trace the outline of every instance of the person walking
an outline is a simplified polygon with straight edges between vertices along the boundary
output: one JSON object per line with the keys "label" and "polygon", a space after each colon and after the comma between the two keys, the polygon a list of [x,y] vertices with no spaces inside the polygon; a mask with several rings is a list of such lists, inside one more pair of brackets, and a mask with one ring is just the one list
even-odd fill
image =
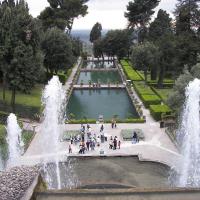
{"label": "person walking", "polygon": [[112,130],[114,127],[114,119],[112,119],[111,124]]}
{"label": "person walking", "polygon": [[121,145],[121,141],[119,139],[118,143],[118,147],[120,150]]}
{"label": "person walking", "polygon": [[70,151],[68,151],[70,155],[72,153],[72,149],[70,144],[68,150]]}

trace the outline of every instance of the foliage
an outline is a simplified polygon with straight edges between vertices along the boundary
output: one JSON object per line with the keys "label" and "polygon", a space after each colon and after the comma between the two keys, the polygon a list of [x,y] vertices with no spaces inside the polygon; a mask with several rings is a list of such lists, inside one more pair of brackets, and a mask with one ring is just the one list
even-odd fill
{"label": "foliage", "polygon": [[15,3],[13,0],[12,4],[6,1],[0,5],[0,15],[2,16],[0,19],[1,30],[0,39],[0,63],[7,68],[1,69],[4,75],[4,80],[12,91],[11,105],[14,113],[15,109],[15,95],[17,90],[27,93],[33,88],[41,73],[42,61],[43,60],[39,45],[40,43],[40,29],[39,24],[37,20],[33,19],[29,12],[27,4],[22,0]]}
{"label": "foliage", "polygon": [[162,114],[171,114],[172,110],[166,105],[150,105],[150,112],[154,119],[157,121],[161,120]]}
{"label": "foliage", "polygon": [[142,79],[134,69],[129,65],[122,65],[124,71],[129,80],[136,81],[142,81]]}
{"label": "foliage", "polygon": [[143,102],[146,108],[147,108],[151,105],[156,105],[161,103],[161,99],[156,95],[141,95],[141,99]]}
{"label": "foliage", "polygon": [[133,137],[133,133],[136,132],[138,137],[140,140],[144,140],[144,134],[142,130],[140,129],[122,129],[120,133],[120,134],[124,141],[131,141]]}
{"label": "foliage", "polygon": [[[16,113],[21,117],[25,118],[29,118],[33,119],[35,118],[35,114],[40,114],[41,108],[41,99],[42,87],[41,85],[37,85],[31,90],[29,94],[27,94],[20,92],[20,91],[16,93]],[[11,99],[12,93],[10,90],[6,90],[6,97],[4,102],[1,93],[2,95],[2,88],[0,88],[0,110],[6,112],[5,115],[5,120],[8,112],[9,113],[12,112],[11,108],[9,104]],[[0,115],[1,117],[1,113]]]}
{"label": "foliage", "polygon": [[0,153],[2,154],[2,158],[5,159],[7,158],[7,149],[6,134],[6,130],[4,125],[2,124],[0,124]]}
{"label": "foliage", "polygon": [[[148,42],[144,42],[146,43],[140,44],[138,45],[133,47],[132,51],[131,60],[133,64],[136,68],[136,69],[141,70],[144,72],[145,81],[147,84],[147,78],[148,70],[155,71],[155,69],[154,69],[157,65],[158,61],[159,53],[158,47],[152,43]],[[152,75],[151,78],[154,79],[157,77]]]}
{"label": "foliage", "polygon": [[126,30],[114,30],[108,31],[106,35],[105,36],[102,41],[103,43],[103,51],[107,56],[112,57],[116,56],[120,59],[127,56],[129,53],[129,52],[131,45],[131,33],[130,31],[125,29]]}
{"label": "foliage", "polygon": [[80,16],[84,17],[87,13],[88,6],[86,5],[85,4],[89,1],[87,0],[61,0],[63,1],[57,0],[48,0],[50,6],[45,8],[46,9],[40,13],[39,19],[42,21],[43,27],[46,30],[50,28],[56,27],[62,30],[63,31],[68,28],[68,32],[71,32],[74,20],[76,18]]}
{"label": "foliage", "polygon": [[65,140],[70,140],[71,137],[74,137],[79,135],[80,134],[80,130],[69,130],[65,132],[62,139]]}
{"label": "foliage", "polygon": [[93,43],[95,43],[93,42],[101,38],[102,25],[101,24],[97,22],[93,27],[90,33],[90,42]]}
{"label": "foliage", "polygon": [[41,45],[44,53],[44,65],[48,73],[50,71],[52,75],[55,72],[57,75],[58,70],[66,70],[67,68],[67,66],[72,66],[74,59],[73,61],[72,48],[72,44],[70,38],[64,33],[60,30],[56,28],[52,28],[46,32],[43,40]]}
{"label": "foliage", "polygon": [[[86,123],[92,124],[96,124],[96,121],[98,120],[94,119],[85,119],[75,120],[73,119],[68,121],[65,123],[74,124],[88,124]],[[144,119],[136,118],[129,119],[131,118],[127,119],[121,120],[117,119],[117,121],[116,119],[117,123],[144,123],[145,121]],[[105,120],[104,123],[111,123],[111,120]]]}
{"label": "foliage", "polygon": [[[185,99],[185,89],[191,80],[192,81],[196,76],[196,74],[192,74],[186,69],[183,74],[181,74],[175,82],[175,84],[172,92],[169,97],[167,101],[168,105],[174,110],[175,110],[177,114],[179,114],[184,103]],[[199,63],[198,66],[195,66],[196,69],[196,67],[200,68],[200,67]],[[197,76],[199,76],[198,74]]]}
{"label": "foliage", "polygon": [[165,11],[161,9],[158,12],[157,16],[154,21],[150,24],[149,31],[149,38],[150,40],[155,42],[156,41],[160,38],[164,36],[162,35],[170,34],[172,33],[172,29],[171,20],[172,20],[169,16],[169,14]]}
{"label": "foliage", "polygon": [[166,102],[168,98],[172,91],[172,88],[167,88],[169,89],[164,88],[160,89],[152,87],[153,91],[162,99],[162,101]]}
{"label": "foliage", "polygon": [[128,61],[123,59],[121,59],[120,62],[122,66],[125,66],[130,65]]}
{"label": "foliage", "polygon": [[144,82],[137,82],[136,84],[136,81],[133,85],[136,91],[141,98],[141,95],[155,95],[155,94],[151,88],[143,83]]}
{"label": "foliage", "polygon": [[142,27],[146,26],[150,20],[152,18],[150,18],[155,12],[154,10],[158,5],[160,1],[161,0],[150,0],[152,1],[146,0],[136,0],[128,2],[127,11],[125,14],[125,17],[128,19],[129,23],[129,27],[130,27],[134,28],[139,26]]}

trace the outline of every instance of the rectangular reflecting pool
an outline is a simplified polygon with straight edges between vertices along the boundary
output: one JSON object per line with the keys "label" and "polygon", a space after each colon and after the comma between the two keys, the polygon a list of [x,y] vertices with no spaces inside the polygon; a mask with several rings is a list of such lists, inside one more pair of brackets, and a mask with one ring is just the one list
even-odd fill
{"label": "rectangular reflecting pool", "polygon": [[115,68],[115,67],[114,63],[110,61],[111,62],[106,61],[102,62],[103,61],[92,61],[94,62],[90,61],[85,61],[83,64],[82,68],[91,69],[95,69],[110,68]]}
{"label": "rectangular reflecting pool", "polygon": [[91,83],[97,83],[97,82],[102,84],[113,83],[118,83],[116,82],[121,83],[121,81],[122,83],[121,78],[118,72],[119,71],[93,71],[91,72],[81,72],[77,83],[80,84],[81,84],[81,82],[84,84],[89,84],[89,81],[91,81]]}
{"label": "rectangular reflecting pool", "polygon": [[126,89],[99,89],[95,90],[87,89],[81,90],[75,89],[72,94],[70,98],[69,102],[67,106],[67,114],[69,117],[69,114],[74,114],[76,120],[77,119],[82,119],[86,117],[86,118],[91,119],[98,119],[99,115],[103,115],[105,120],[106,119],[112,119],[114,115],[115,116],[117,116],[119,120],[120,119],[133,118],[138,118],[138,114],[127,93]]}

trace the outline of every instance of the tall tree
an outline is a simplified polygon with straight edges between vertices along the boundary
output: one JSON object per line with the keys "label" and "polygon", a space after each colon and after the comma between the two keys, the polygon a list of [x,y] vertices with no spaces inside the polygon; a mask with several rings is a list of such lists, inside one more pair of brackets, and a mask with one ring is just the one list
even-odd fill
{"label": "tall tree", "polygon": [[42,11],[39,17],[42,21],[44,29],[46,30],[49,28],[56,27],[64,31],[66,28],[69,33],[71,32],[74,20],[76,18],[80,16],[85,16],[87,13],[88,6],[85,4],[89,1],[87,0],[48,0],[50,6],[44,9],[46,10]]}
{"label": "tall tree", "polygon": [[101,24],[97,22],[93,27],[90,33],[90,42],[92,43],[96,40],[100,39],[101,37],[102,25]]}
{"label": "tall tree", "polygon": [[41,45],[44,53],[44,65],[48,74],[49,72],[53,75],[54,71],[56,73],[60,70],[66,70],[66,69],[71,67],[73,63],[72,44],[70,39],[69,36],[60,30],[56,28],[52,28],[47,31],[46,32],[43,40]]}
{"label": "tall tree", "polygon": [[146,31],[146,28],[151,18],[151,17],[155,12],[154,10],[158,5],[160,1],[161,0],[132,0],[134,1],[130,1],[127,6],[127,12],[125,12],[125,16],[128,20],[128,27],[134,29],[132,30],[136,29],[138,34],[139,40],[142,41],[143,39],[139,37],[139,36],[143,35]]}
{"label": "tall tree", "polygon": [[[138,69],[143,71],[144,73],[145,81],[147,84],[147,79],[148,71],[150,71],[154,70],[155,73],[154,67],[157,66],[159,57],[159,50],[157,46],[152,43],[148,42],[144,42],[143,44],[140,44],[136,46],[133,46],[131,60],[134,66]],[[152,73],[150,74],[152,75],[151,79],[155,79],[156,78],[154,74]]]}
{"label": "tall tree", "polygon": [[172,19],[170,18],[168,13],[165,11],[161,9],[158,12],[157,16],[154,21],[150,24],[149,31],[149,39],[155,42],[164,35],[168,34],[172,34],[173,30],[172,29],[172,22],[171,24]]}
{"label": "tall tree", "polygon": [[199,0],[178,0],[178,5],[177,3],[175,11],[174,13],[176,17],[176,30],[177,34],[179,34],[198,30],[200,26],[200,13],[199,4]]}
{"label": "tall tree", "polygon": [[25,92],[29,92],[34,85],[39,75],[38,74],[42,62],[42,58],[39,45],[40,43],[40,37],[41,33],[39,32],[37,20],[34,20],[30,14],[29,16],[28,6],[25,1],[21,0],[15,3],[14,1],[5,1],[1,4],[0,9],[4,16],[1,20],[0,48],[0,58],[3,64],[4,68],[3,70],[6,75],[5,79],[9,87],[12,91],[11,105],[14,113],[15,111],[15,99],[16,91],[19,90]]}
{"label": "tall tree", "polygon": [[102,39],[103,45],[104,53],[108,56],[112,57],[117,56],[119,59],[124,57],[128,56],[130,48],[132,43],[131,42],[131,33],[130,31],[125,29],[126,30],[114,30],[108,31],[104,38],[103,37],[103,41]]}
{"label": "tall tree", "polygon": [[179,0],[175,10],[176,22],[176,33],[177,37],[176,41],[176,51],[177,49],[176,58],[177,68],[180,73],[183,69],[184,65],[188,65],[190,71],[191,67],[197,63],[197,58],[200,48],[200,42],[198,36],[198,31],[200,28],[200,12],[199,5],[197,0]]}

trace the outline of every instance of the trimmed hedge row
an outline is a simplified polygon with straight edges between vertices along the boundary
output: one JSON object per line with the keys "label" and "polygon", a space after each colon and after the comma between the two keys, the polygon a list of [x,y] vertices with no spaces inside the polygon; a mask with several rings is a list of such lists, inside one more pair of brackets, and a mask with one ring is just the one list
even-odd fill
{"label": "trimmed hedge row", "polygon": [[134,83],[133,85],[135,89],[139,96],[140,98],[141,96],[142,95],[155,95],[155,94],[151,88],[143,83],[143,82],[139,83]]}
{"label": "trimmed hedge row", "polygon": [[124,60],[120,60],[120,62],[122,66],[126,66],[129,65],[129,61],[128,63],[127,61],[123,59]]}
{"label": "trimmed hedge row", "polygon": [[141,95],[141,98],[143,102],[145,107],[148,108],[149,108],[150,105],[154,105],[161,104],[161,99],[156,95]]}
{"label": "trimmed hedge row", "polygon": [[165,105],[150,105],[150,112],[154,119],[157,121],[161,120],[162,114],[165,114],[170,115],[172,111],[168,106],[164,104]]}
{"label": "trimmed hedge row", "polygon": [[123,68],[125,73],[128,78],[129,79],[133,81],[142,81],[142,79],[134,69],[129,65],[122,65]]}
{"label": "trimmed hedge row", "polygon": [[[89,119],[85,120],[87,119],[83,119],[77,120],[73,119],[73,120],[66,121],[66,123],[71,124],[88,124],[86,123],[92,124],[96,124],[96,121],[98,120],[94,119]],[[116,119],[117,123],[145,123],[146,121],[145,119],[137,118],[139,119],[133,118],[129,118],[131,119],[117,120]],[[111,123],[111,120],[104,120],[104,123]]]}

